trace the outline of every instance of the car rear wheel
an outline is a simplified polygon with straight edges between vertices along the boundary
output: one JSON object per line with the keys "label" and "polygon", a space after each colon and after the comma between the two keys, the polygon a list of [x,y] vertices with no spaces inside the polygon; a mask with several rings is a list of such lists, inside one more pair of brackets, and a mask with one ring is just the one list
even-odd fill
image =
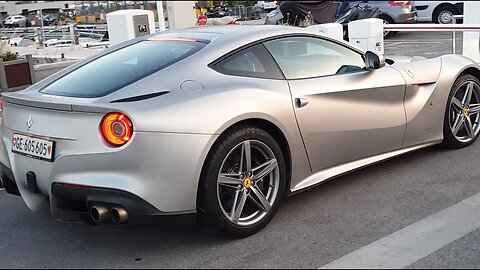
{"label": "car rear wheel", "polygon": [[213,147],[205,164],[199,188],[199,214],[202,222],[209,224],[222,233],[232,237],[245,237],[256,233],[268,224],[273,217],[284,195],[286,180],[286,171],[284,158],[280,147],[273,137],[263,130],[255,127],[243,126],[221,136],[218,141]]}
{"label": "car rear wheel", "polygon": [[444,127],[444,145],[451,148],[462,148],[471,145],[477,138],[480,132],[480,82],[478,78],[468,74],[460,77],[456,80],[453,86],[449,97],[445,114]]}
{"label": "car rear wheel", "polygon": [[432,22],[439,24],[451,24],[453,19],[454,19],[454,15],[458,13],[456,9],[454,7],[450,6],[442,6],[438,8],[434,11],[433,18]]}

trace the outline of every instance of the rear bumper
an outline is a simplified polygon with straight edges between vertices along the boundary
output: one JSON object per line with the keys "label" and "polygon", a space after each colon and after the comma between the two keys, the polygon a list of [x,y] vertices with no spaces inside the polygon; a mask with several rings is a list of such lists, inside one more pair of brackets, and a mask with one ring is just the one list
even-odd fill
{"label": "rear bumper", "polygon": [[417,14],[416,12],[412,12],[410,13],[406,13],[400,14],[394,18],[396,24],[397,23],[404,24],[415,23],[417,20]]}
{"label": "rear bumper", "polygon": [[127,192],[119,190],[93,187],[56,183],[52,183],[52,201],[56,204],[53,206],[64,211],[82,214],[89,214],[91,207],[95,205],[100,205],[110,209],[114,207],[120,207],[126,209],[129,214],[136,216],[148,216],[163,215],[165,214],[137,196]]}
{"label": "rear bumper", "polygon": [[[196,213],[196,197],[199,178],[203,163],[210,148],[217,136],[213,135],[164,133],[137,132],[129,145],[121,149],[107,152],[93,151],[87,147],[80,148],[69,151],[65,142],[59,141],[54,162],[46,162],[11,153],[11,130],[3,128],[0,146],[0,163],[4,164],[1,168],[5,186],[11,194],[20,195],[30,209],[37,212],[50,211],[54,218],[61,220],[78,220],[78,214],[88,213],[92,202],[101,202],[108,206],[119,204],[130,210],[129,216],[138,216],[182,215]],[[89,190],[72,190],[69,186],[88,186]],[[29,181],[29,172],[35,173],[35,181]]]}

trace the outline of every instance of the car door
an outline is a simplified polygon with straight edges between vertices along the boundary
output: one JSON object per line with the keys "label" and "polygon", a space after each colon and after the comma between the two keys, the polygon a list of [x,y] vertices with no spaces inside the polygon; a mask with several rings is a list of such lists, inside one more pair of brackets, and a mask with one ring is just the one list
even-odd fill
{"label": "car door", "polygon": [[387,66],[373,71],[366,71],[362,53],[335,42],[317,37],[303,36],[295,37],[281,38],[263,43],[275,59],[282,70],[289,84],[298,124],[301,132],[313,172],[317,172],[338,165],[376,155],[401,148],[406,126],[406,120],[403,102],[405,94],[405,80],[399,72]]}

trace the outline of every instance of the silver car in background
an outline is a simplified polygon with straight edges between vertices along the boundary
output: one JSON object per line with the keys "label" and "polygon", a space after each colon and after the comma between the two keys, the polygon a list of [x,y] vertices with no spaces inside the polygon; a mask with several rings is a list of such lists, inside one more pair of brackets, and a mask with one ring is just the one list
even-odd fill
{"label": "silver car in background", "polygon": [[[379,18],[383,20],[385,24],[405,24],[416,23],[417,19],[417,11],[413,1],[368,1],[368,5],[379,8],[382,12]],[[396,32],[386,31],[385,30],[384,35],[387,38],[392,36]]]}
{"label": "silver car in background", "polygon": [[145,217],[197,214],[206,225],[231,236],[242,237],[256,233],[270,222],[284,197],[301,192],[345,173],[412,151],[440,143],[449,148],[463,148],[474,143],[480,132],[480,65],[460,55],[448,55],[432,59],[417,58],[387,59],[372,52],[365,52],[348,43],[299,27],[238,25],[203,27],[156,33],[113,46],[60,72],[22,91],[2,94],[4,100],[0,134],[0,167],[6,191],[20,196],[32,211],[49,211],[58,220],[84,220],[99,223],[122,224]]}
{"label": "silver car in background", "polygon": [[[417,20],[417,11],[413,2],[414,1],[367,1],[349,0],[344,1],[336,1],[340,7],[341,2],[349,2],[352,7],[356,4],[360,2],[360,7],[365,6],[369,6],[374,8],[378,8],[381,12],[379,18],[383,20],[385,24],[392,24],[399,23],[404,24],[415,23]],[[270,25],[281,24],[284,18],[279,8],[278,8],[268,14],[267,13],[265,24]],[[385,31],[384,34],[385,38],[391,37],[395,32]],[[337,16],[340,11],[341,10],[337,11]]]}

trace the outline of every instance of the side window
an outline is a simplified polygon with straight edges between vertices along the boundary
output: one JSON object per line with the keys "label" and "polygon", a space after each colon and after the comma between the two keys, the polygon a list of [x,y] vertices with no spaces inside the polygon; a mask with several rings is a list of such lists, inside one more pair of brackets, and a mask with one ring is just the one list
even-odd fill
{"label": "side window", "polygon": [[283,38],[269,41],[264,44],[276,61],[285,75],[286,79],[297,79],[336,75],[340,75],[364,70],[365,64],[362,55],[348,48],[329,41],[311,37],[293,37],[289,38]]}
{"label": "side window", "polygon": [[262,44],[259,44],[240,51],[224,59],[217,63],[213,64],[212,68],[217,71],[223,74],[229,75],[260,78],[273,79],[284,79],[284,78],[278,66],[273,59],[270,54]]}

